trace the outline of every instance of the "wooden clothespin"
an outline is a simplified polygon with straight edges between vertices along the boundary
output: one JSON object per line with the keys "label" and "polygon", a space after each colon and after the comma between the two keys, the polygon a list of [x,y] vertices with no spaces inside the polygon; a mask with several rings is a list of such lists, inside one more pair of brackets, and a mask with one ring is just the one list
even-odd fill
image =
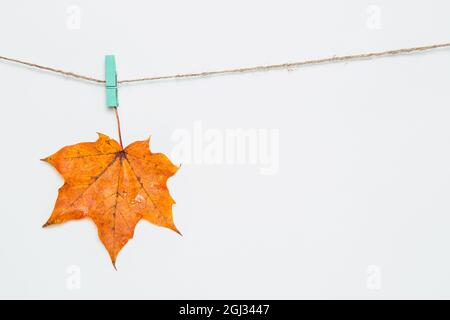
{"label": "wooden clothespin", "polygon": [[106,97],[106,101],[107,107],[118,107],[119,103],[118,102],[118,88],[117,75],[115,59],[115,55],[105,55],[105,75]]}

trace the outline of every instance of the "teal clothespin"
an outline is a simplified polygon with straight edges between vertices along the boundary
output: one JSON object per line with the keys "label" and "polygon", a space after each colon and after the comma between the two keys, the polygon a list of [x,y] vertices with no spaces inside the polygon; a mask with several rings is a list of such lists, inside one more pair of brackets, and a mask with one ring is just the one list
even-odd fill
{"label": "teal clothespin", "polygon": [[117,75],[115,59],[115,55],[105,55],[105,74],[106,96],[106,103],[108,107],[118,107],[118,100]]}

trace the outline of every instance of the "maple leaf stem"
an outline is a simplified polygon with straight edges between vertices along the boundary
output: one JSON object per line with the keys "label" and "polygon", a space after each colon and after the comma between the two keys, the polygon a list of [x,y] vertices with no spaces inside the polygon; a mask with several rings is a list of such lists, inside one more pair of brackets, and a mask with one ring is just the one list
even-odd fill
{"label": "maple leaf stem", "polygon": [[117,122],[118,131],[119,139],[122,150],[123,150],[123,146],[121,130],[120,121],[117,107],[114,107],[115,114]]}

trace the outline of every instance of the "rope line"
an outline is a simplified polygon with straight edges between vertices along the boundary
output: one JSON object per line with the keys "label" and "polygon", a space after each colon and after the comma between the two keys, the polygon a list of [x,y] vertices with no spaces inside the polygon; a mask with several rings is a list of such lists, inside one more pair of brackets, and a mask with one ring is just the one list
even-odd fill
{"label": "rope line", "polygon": [[[372,52],[338,56],[333,56],[324,58],[277,64],[262,65],[220,70],[205,71],[201,72],[153,76],[131,79],[119,80],[118,84],[126,84],[166,80],[171,80],[195,78],[203,78],[221,75],[249,73],[256,72],[264,72],[274,70],[291,69],[305,66],[352,61],[361,60],[366,60],[384,57],[412,54],[438,49],[449,48],[450,43],[441,43],[432,45],[416,47],[404,48],[392,50]],[[0,56],[0,60],[27,66],[34,69],[42,70],[82,81],[98,84],[105,84],[105,80],[79,74],[47,66],[37,64],[10,57]]]}

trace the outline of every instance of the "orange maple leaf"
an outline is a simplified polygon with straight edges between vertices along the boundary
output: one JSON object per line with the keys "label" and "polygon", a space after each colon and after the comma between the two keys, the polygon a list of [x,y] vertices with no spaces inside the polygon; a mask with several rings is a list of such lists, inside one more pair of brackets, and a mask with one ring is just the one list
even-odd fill
{"label": "orange maple leaf", "polygon": [[105,135],[100,133],[97,142],[86,142],[64,147],[59,151],[43,160],[53,165],[66,181],[60,189],[53,212],[44,226],[63,223],[70,220],[89,218],[93,220],[97,227],[99,237],[109,253],[114,267],[118,253],[133,236],[136,225],[142,218],[156,225],[169,228],[180,234],[173,221],[172,206],[175,202],[170,195],[166,183],[169,177],[175,174],[178,169],[163,153],[151,153],[149,147],[149,140],[135,142],[123,149],[119,143]]}

